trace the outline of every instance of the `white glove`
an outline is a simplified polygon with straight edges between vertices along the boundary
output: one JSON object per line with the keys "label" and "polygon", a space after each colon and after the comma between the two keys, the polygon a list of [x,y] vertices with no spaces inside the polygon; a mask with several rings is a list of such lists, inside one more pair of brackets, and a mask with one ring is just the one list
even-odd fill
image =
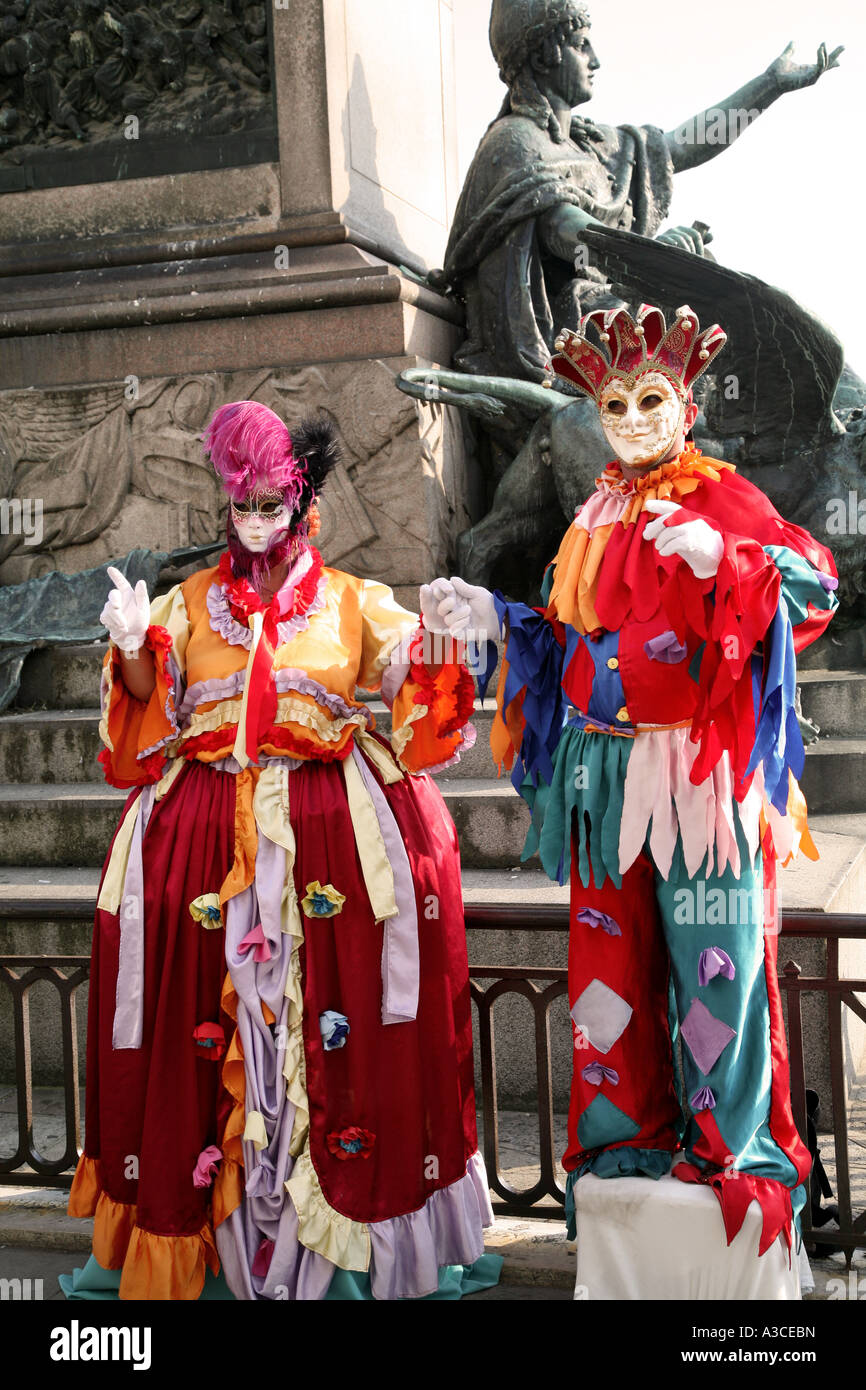
{"label": "white glove", "polygon": [[655,542],[656,549],[661,556],[678,555],[687,563],[697,578],[706,579],[716,576],[724,550],[724,542],[721,534],[699,517],[671,526],[665,526],[665,518],[680,510],[680,505],[669,501],[651,500],[644,504],[645,510],[657,514],[657,519],[646,525],[644,538]]}
{"label": "white glove", "polygon": [[492,594],[486,588],[469,585],[458,576],[453,576],[451,580],[440,578],[421,588],[421,608],[426,628],[432,632],[447,633],[454,637],[469,635],[476,641],[497,640],[501,638],[501,629]]}
{"label": "white glove", "polygon": [[109,566],[106,572],[116,587],[112,590],[100,615],[100,621],[107,629],[111,639],[126,656],[134,656],[143,645],[150,622],[150,606],[145,579],[139,580],[134,589],[120,571]]}

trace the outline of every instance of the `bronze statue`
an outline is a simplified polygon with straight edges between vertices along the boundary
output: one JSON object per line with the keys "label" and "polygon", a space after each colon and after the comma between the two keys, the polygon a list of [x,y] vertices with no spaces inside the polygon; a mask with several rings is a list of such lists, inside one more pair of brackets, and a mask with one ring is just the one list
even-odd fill
{"label": "bronze statue", "polygon": [[[701,164],[729,146],[757,116],[783,94],[812,84],[838,62],[841,47],[829,54],[822,44],[814,64],[797,65],[790,44],[768,69],[725,100],[666,133],[652,126],[600,126],[574,112],[590,100],[594,75],[600,65],[591,42],[589,10],[576,0],[494,0],[490,25],[491,46],[508,91],[501,110],[480,143],[459,201],[442,271],[430,280],[465,301],[466,335],[454,363],[465,372],[543,382],[557,331],[577,327],[581,313],[622,303],[622,295],[592,263],[583,232],[604,227],[655,238],[670,206],[674,174]],[[536,416],[511,400],[496,420],[486,423],[482,462],[491,494],[528,440]],[[554,493],[537,447],[535,464],[522,458],[517,472],[529,477],[530,487],[522,492],[524,508],[539,512],[549,505]],[[708,229],[698,224],[666,230],[657,239],[686,253],[704,256]],[[461,542],[466,577],[483,578],[473,566],[471,532]]]}

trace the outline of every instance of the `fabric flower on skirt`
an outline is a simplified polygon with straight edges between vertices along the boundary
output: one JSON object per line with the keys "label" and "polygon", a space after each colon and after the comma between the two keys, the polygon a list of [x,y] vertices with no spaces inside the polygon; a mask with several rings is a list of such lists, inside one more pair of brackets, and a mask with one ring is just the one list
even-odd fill
{"label": "fabric flower on skirt", "polygon": [[353,1125],[338,1132],[329,1133],[326,1140],[328,1151],[338,1159],[344,1161],[352,1157],[359,1156],[363,1158],[368,1158],[375,1142],[375,1136],[372,1132]]}
{"label": "fabric flower on skirt", "polygon": [[322,885],[317,880],[306,884],[306,896],[300,901],[306,915],[311,918],[320,917],[332,917],[340,912],[345,901],[345,896],[341,894],[330,884]]}
{"label": "fabric flower on skirt", "polygon": [[325,1051],[335,1050],[344,1047],[350,1028],[347,1016],[337,1011],[327,1010],[319,1015],[319,1023]]}
{"label": "fabric flower on skirt", "polygon": [[219,895],[215,893],[198,896],[189,906],[189,911],[194,920],[201,923],[206,930],[214,930],[222,928],[223,924]]}
{"label": "fabric flower on skirt", "polygon": [[218,1061],[225,1051],[225,1037],[223,1028],[217,1024],[207,1022],[199,1025],[193,1031],[193,1039],[202,1056],[214,1061]]}
{"label": "fabric flower on skirt", "polygon": [[255,962],[262,963],[269,961],[272,954],[270,946],[265,937],[262,924],[258,923],[238,944],[239,953],[245,954],[252,949]]}
{"label": "fabric flower on skirt", "polygon": [[205,1188],[211,1186],[219,1164],[223,1157],[222,1152],[218,1147],[211,1145],[200,1152],[193,1173],[193,1185],[197,1188]]}

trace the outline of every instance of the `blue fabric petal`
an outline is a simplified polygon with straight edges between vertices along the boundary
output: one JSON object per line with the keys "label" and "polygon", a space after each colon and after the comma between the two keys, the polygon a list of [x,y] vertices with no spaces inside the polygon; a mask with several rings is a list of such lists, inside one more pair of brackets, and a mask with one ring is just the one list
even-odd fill
{"label": "blue fabric petal", "polygon": [[319,1015],[319,1023],[325,1051],[337,1050],[345,1046],[350,1027],[347,1016],[336,1010],[327,1010]]}

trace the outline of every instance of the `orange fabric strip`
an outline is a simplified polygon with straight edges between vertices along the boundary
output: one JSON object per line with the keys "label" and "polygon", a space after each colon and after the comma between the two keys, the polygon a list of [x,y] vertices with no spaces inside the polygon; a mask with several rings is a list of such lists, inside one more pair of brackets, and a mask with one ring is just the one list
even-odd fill
{"label": "orange fabric strip", "polygon": [[253,809],[253,800],[260,772],[258,767],[247,767],[236,778],[234,863],[220,890],[220,901],[221,907],[230,899],[244,891],[254,880],[257,845],[257,830]]}

